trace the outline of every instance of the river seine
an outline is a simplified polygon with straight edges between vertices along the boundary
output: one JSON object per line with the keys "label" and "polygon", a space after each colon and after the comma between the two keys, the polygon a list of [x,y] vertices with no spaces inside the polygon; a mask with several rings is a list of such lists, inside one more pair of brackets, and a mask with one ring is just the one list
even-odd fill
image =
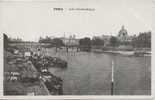
{"label": "river seine", "polygon": [[114,95],[150,95],[151,93],[151,57],[137,57],[131,56],[133,57],[119,55],[119,54],[98,53],[88,52],[71,52],[67,53],[62,51],[56,53],[53,49],[48,49],[47,51],[47,55],[59,57],[67,61],[68,62],[68,66],[66,69],[52,68],[49,69],[51,73],[61,77],[63,80],[63,89],[64,95],[111,95],[111,78],[112,60],[114,63],[114,85],[113,92],[114,90]]}

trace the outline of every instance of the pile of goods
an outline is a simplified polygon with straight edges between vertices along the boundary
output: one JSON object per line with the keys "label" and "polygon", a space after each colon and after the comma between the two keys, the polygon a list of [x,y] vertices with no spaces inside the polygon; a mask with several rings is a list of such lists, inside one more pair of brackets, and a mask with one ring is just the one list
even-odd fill
{"label": "pile of goods", "polygon": [[38,70],[41,70],[43,68],[48,68],[52,67],[61,68],[66,68],[67,66],[67,62],[59,58],[55,57],[48,57],[44,56],[46,57],[32,57],[31,60],[34,65],[35,66],[36,66]]}
{"label": "pile of goods", "polygon": [[62,68],[66,68],[67,66],[67,62],[58,58],[54,57],[39,57],[38,56],[30,58],[33,64],[40,73],[40,78],[39,76],[40,80],[42,80],[44,82],[50,93],[50,94],[55,95],[59,95],[63,94],[63,82],[61,78],[56,76],[52,74],[48,71],[48,68],[53,67]]}
{"label": "pile of goods", "polygon": [[42,79],[48,89],[51,95],[62,95],[63,93],[63,83],[62,79],[56,76],[55,76],[49,72],[43,72],[41,76],[40,77],[41,81]]}

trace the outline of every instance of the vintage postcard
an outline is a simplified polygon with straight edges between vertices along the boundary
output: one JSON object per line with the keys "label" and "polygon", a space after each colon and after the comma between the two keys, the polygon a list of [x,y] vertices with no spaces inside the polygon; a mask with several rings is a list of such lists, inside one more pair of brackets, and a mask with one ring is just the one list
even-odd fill
{"label": "vintage postcard", "polygon": [[151,0],[44,0],[30,0],[26,1],[8,0],[2,0],[0,3],[0,26],[2,55],[1,78],[1,88],[0,92],[3,97],[14,97],[23,96],[25,97],[52,96],[56,98],[69,96],[74,97],[91,96],[89,97],[97,96],[101,98],[105,96],[111,97],[118,96],[145,96],[149,98],[152,97],[153,89],[152,75],[153,71],[151,62],[152,60],[152,42],[151,44],[153,29],[153,12],[155,1]]}

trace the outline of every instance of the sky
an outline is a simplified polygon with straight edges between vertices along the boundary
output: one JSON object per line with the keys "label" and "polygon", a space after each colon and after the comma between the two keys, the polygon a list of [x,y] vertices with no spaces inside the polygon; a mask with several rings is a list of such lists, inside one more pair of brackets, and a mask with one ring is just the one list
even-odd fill
{"label": "sky", "polygon": [[[155,5],[154,7],[155,1],[153,0],[56,0],[36,0],[32,1],[30,0],[26,1],[22,0],[23,1],[17,1],[13,0],[10,3],[8,0],[4,0],[0,2],[0,32],[5,33],[9,36],[15,38],[20,38],[26,41],[38,41],[40,36],[45,37],[45,36],[60,37],[64,36],[68,38],[70,34],[71,35],[75,34],[77,38],[98,36],[103,35],[117,35],[120,29],[123,24],[127,30],[129,35],[138,34],[141,32],[149,31],[153,31],[153,19],[154,11]],[[80,10],[69,11],[68,8],[91,8],[95,9],[94,11]],[[57,11],[52,9],[55,8],[63,8],[63,11]]]}

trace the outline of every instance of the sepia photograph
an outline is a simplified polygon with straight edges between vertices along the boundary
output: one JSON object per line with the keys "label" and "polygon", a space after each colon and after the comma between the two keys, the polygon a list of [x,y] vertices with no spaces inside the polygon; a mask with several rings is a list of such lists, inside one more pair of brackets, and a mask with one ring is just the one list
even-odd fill
{"label": "sepia photograph", "polygon": [[[61,96],[69,95],[72,96],[96,95],[103,96],[128,96],[126,95],[135,96],[151,96],[151,82],[152,74],[151,62],[152,52],[151,47],[152,25],[153,15],[152,17],[153,9],[153,0],[78,0],[58,0],[56,3],[55,0],[47,1],[39,0],[41,1],[13,1],[5,0],[0,2],[0,33],[3,34],[3,81],[3,95],[6,96]],[[124,100],[128,99],[120,99]]]}

